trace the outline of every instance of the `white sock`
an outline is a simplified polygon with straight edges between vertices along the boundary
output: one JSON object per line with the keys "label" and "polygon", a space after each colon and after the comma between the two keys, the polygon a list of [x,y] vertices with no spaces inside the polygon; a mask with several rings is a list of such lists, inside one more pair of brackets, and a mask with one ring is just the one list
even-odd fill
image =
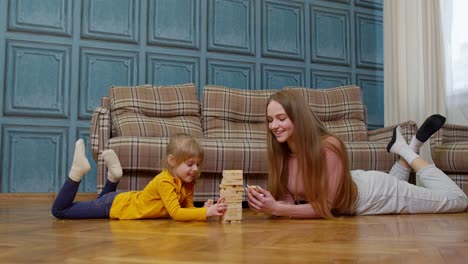
{"label": "white sock", "polygon": [[421,142],[421,141],[417,139],[416,135],[414,135],[411,140],[409,146],[414,152],[419,154],[420,149],[424,144],[426,142]]}
{"label": "white sock", "polygon": [[389,144],[388,148],[391,153],[397,154],[401,157],[409,164],[411,164],[414,160],[415,159],[419,157],[419,155],[414,152],[406,142],[402,135],[401,134],[401,129],[399,126],[394,129],[394,132],[392,140]]}
{"label": "white sock", "polygon": [[74,155],[73,159],[72,166],[69,173],[69,178],[76,182],[80,182],[82,177],[91,169],[91,167],[86,157],[84,141],[80,139],[76,142],[75,147]]}
{"label": "white sock", "polygon": [[121,178],[123,173],[122,170],[121,165],[118,158],[116,154],[112,149],[107,149],[109,150],[104,150],[102,153],[105,163],[108,169],[107,178],[111,182],[115,183],[119,182],[120,178]]}

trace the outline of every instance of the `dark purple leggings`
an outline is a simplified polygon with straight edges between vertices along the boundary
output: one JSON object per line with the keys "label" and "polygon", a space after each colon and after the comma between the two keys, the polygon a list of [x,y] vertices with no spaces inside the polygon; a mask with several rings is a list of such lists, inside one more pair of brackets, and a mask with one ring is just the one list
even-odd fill
{"label": "dark purple leggings", "polygon": [[117,183],[113,183],[108,180],[106,180],[105,186],[97,199],[90,201],[85,201],[73,202],[81,182],[76,182],[67,177],[67,178],[52,206],[51,211],[56,218],[63,219],[108,219],[113,201],[118,193],[116,191]]}

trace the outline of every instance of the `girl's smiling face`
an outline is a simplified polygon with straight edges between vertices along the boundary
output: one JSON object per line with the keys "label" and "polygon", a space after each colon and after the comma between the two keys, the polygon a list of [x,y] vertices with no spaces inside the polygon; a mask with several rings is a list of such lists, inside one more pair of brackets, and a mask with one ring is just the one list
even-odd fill
{"label": "girl's smiling face", "polygon": [[183,182],[188,183],[192,182],[196,179],[197,179],[199,175],[200,159],[197,157],[193,157],[186,160],[175,167],[173,167],[172,173],[174,177],[178,178],[179,179]]}

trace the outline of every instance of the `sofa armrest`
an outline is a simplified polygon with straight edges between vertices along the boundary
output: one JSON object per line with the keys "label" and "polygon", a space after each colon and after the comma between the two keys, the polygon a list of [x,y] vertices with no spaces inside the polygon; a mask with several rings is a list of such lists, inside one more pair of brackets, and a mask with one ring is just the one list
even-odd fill
{"label": "sofa armrest", "polygon": [[439,131],[435,133],[433,137],[431,137],[431,148],[435,148],[440,145],[448,143],[463,142],[468,142],[468,126],[449,124],[444,124],[444,125]]}
{"label": "sofa armrest", "polygon": [[102,151],[106,149],[111,133],[111,122],[110,113],[109,109],[102,107],[97,107],[94,111],[92,116],[90,130],[90,146],[93,158],[98,163],[98,157]]}
{"label": "sofa armrest", "polygon": [[444,126],[431,137],[431,154],[434,162],[438,168],[448,174],[456,174],[457,176],[454,180],[463,188],[466,181],[468,170],[468,126],[448,124],[444,124]]}
{"label": "sofa armrest", "polygon": [[406,141],[410,142],[411,138],[416,134],[418,128],[416,124],[416,122],[410,120],[410,121],[403,122],[398,124],[397,125],[389,126],[382,128],[374,130],[368,131],[368,138],[370,142],[383,141],[388,142],[391,140],[393,133],[393,129],[398,125],[402,128],[402,134]]}

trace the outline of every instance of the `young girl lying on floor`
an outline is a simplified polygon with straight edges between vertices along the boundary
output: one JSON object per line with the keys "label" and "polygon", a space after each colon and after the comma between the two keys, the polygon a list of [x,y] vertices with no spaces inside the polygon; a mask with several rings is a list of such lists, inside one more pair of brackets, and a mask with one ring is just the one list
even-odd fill
{"label": "young girl lying on floor", "polygon": [[116,192],[117,185],[122,175],[122,169],[116,153],[112,150],[105,150],[102,154],[108,170],[108,176],[104,187],[97,200],[73,202],[75,198],[81,179],[91,168],[85,154],[85,147],[82,139],[77,140],[72,167],[68,176],[52,207],[52,214],[56,217],[62,219],[104,218],[117,219],[137,219],[166,218],[170,217],[176,221],[204,221],[210,217],[223,216],[227,209],[227,205],[221,197],[216,204],[207,203],[201,208],[194,207],[193,199],[195,182],[200,173],[199,169],[204,157],[203,148],[195,138],[186,134],[177,134],[171,138],[166,151],[166,168],[160,173],[141,191]]}

